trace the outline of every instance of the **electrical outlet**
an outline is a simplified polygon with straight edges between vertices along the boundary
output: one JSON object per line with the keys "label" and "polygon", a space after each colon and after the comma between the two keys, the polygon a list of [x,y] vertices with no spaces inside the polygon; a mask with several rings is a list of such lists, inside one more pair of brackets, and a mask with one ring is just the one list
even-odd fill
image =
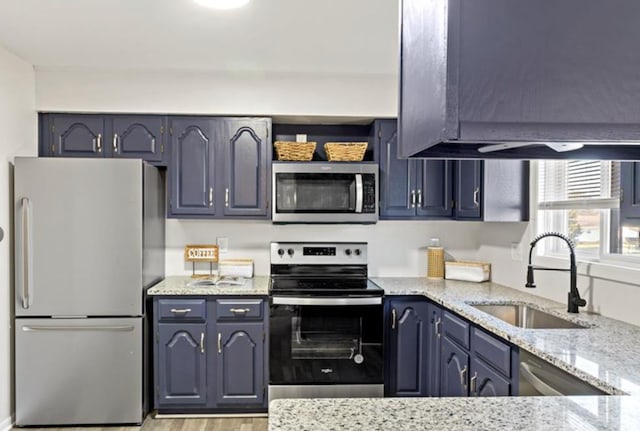
{"label": "electrical outlet", "polygon": [[522,251],[521,244],[519,243],[511,243],[511,254],[512,260],[517,261],[522,261]]}
{"label": "electrical outlet", "polygon": [[228,252],[228,238],[226,237],[218,237],[217,239],[217,243],[219,250],[220,253],[224,253]]}

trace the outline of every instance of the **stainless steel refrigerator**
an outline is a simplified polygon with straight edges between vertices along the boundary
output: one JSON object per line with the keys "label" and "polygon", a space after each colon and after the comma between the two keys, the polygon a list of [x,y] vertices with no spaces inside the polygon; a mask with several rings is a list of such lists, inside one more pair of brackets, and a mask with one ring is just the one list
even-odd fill
{"label": "stainless steel refrigerator", "polygon": [[120,424],[141,423],[146,412],[146,365],[148,358],[145,335],[145,289],[164,276],[164,184],[161,172],[140,160],[90,159],[16,158],[14,174],[15,232],[15,391],[16,425]]}

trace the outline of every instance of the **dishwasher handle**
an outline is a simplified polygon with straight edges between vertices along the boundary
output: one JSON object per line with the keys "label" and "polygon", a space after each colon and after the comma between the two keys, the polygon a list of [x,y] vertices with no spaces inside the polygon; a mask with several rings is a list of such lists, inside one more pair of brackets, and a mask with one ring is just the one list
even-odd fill
{"label": "dishwasher handle", "polygon": [[565,394],[563,394],[536,376],[528,363],[522,362],[520,365],[520,377],[530,383],[541,395],[548,396],[561,396]]}

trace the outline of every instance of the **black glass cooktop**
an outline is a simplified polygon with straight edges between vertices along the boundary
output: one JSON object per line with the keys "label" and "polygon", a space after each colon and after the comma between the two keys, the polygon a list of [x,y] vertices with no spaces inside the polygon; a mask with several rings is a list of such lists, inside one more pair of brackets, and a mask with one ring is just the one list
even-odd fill
{"label": "black glass cooktop", "polygon": [[365,278],[343,278],[335,277],[331,278],[297,277],[284,277],[280,278],[271,278],[270,293],[280,295],[312,295],[325,296],[329,295],[344,296],[352,296],[356,295],[371,296],[383,296],[383,290],[373,283]]}

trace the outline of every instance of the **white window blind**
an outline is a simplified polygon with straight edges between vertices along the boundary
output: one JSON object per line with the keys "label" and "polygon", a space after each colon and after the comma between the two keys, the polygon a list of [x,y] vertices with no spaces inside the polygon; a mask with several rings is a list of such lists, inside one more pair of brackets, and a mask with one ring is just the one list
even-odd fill
{"label": "white window blind", "polygon": [[546,160],[539,162],[538,183],[538,208],[543,210],[560,209],[610,209],[619,207],[619,178],[620,172],[619,163],[608,161],[586,161],[582,160],[560,161],[552,161]]}

